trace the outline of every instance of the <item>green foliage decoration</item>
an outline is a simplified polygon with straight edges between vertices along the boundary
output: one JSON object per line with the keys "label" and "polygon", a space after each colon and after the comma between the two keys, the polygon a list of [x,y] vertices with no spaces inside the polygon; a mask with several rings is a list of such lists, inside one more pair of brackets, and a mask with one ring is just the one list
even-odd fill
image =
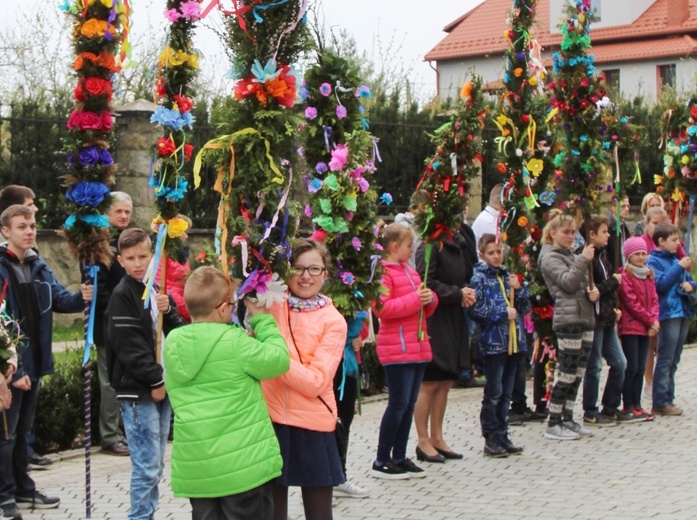
{"label": "green foliage decoration", "polygon": [[382,254],[375,246],[378,194],[372,178],[376,168],[373,155],[378,142],[368,131],[369,124],[361,101],[370,98],[370,89],[362,84],[357,65],[329,50],[319,52],[317,63],[307,71],[301,93],[307,104],[305,111],[306,120],[301,132],[303,154],[310,171],[302,180],[309,192],[309,202],[305,209],[305,215],[315,227],[314,237],[323,241],[332,258],[331,275],[325,291],[333,300],[334,305],[347,318],[355,316],[356,312],[369,309],[371,300],[378,300],[381,292]]}

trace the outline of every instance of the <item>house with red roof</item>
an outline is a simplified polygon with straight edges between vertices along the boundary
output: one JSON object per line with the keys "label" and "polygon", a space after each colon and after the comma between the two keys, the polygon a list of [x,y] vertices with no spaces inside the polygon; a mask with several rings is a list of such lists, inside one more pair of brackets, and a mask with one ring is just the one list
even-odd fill
{"label": "house with red roof", "polygon": [[[668,85],[681,92],[694,90],[697,67],[697,0],[592,0],[592,9],[597,18],[591,29],[592,47],[597,73],[603,73],[610,87],[630,98],[642,94],[649,100],[655,100],[664,86]],[[486,0],[444,28],[445,38],[426,54],[425,60],[436,63],[438,93],[442,98],[455,97],[472,69],[483,77],[484,84],[493,88],[502,82],[504,71],[503,53],[509,43],[503,33],[508,30],[507,21],[513,0]],[[559,49],[562,37],[558,26],[564,21],[563,8],[569,0],[538,0],[534,36],[542,46],[545,65],[551,68],[551,54]]]}

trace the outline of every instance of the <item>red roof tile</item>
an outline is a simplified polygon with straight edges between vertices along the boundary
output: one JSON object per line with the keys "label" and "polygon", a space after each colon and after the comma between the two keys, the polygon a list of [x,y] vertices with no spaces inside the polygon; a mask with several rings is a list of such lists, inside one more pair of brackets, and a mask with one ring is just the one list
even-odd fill
{"label": "red roof tile", "polygon": [[697,53],[697,40],[688,35],[680,37],[665,39],[604,44],[593,47],[590,52],[595,56],[596,63],[604,63],[624,61],[633,61],[691,55]]}
{"label": "red roof tile", "polygon": [[[506,19],[510,9],[511,0],[487,0],[444,28],[449,34],[424,57],[426,61],[436,61],[460,58],[503,54],[508,42],[503,32],[507,30]],[[682,25],[669,27],[667,20],[668,0],[658,0],[632,24],[628,25],[596,29],[591,32],[592,41],[596,44],[607,41],[657,37],[661,36],[678,35],[697,31],[697,1],[690,0],[690,16]],[[550,9],[548,0],[539,0],[537,8],[537,23],[533,33],[543,47],[558,46],[561,40],[561,34],[550,34],[549,29]],[[616,60],[628,59],[627,56],[619,56]],[[627,53],[636,54],[626,46]]]}

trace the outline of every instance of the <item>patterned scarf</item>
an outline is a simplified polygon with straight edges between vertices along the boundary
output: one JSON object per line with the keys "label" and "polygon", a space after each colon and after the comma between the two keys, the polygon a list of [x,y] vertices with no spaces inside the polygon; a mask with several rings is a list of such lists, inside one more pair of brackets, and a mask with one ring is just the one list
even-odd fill
{"label": "patterned scarf", "polygon": [[329,301],[328,297],[318,294],[313,299],[302,299],[292,295],[288,296],[288,303],[290,311],[295,312],[310,312],[324,307]]}

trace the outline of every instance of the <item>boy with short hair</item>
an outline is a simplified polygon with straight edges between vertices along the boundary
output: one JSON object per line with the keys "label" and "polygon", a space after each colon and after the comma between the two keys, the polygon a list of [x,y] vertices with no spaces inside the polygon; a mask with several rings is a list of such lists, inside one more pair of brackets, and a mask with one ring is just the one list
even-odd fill
{"label": "boy with short hair", "polygon": [[[518,365],[518,352],[525,352],[527,347],[522,317],[531,310],[527,290],[522,286],[518,277],[502,266],[504,258],[502,245],[493,234],[486,233],[481,236],[478,246],[481,262],[475,266],[475,271],[470,283],[476,294],[476,302],[470,311],[479,328],[478,355],[483,361],[486,382],[480,416],[482,434],[485,438],[484,455],[491,457],[505,457],[509,455],[522,453],[523,448],[513,445],[508,436],[507,414]],[[515,290],[514,302],[510,301],[510,288]]]}
{"label": "boy with short hair", "polygon": [[33,249],[36,236],[36,225],[33,208],[23,205],[11,205],[1,214],[2,232],[9,240],[0,246],[0,292],[7,282],[5,299],[7,313],[20,324],[22,336],[22,347],[18,353],[18,363],[10,387],[12,398],[7,414],[9,440],[0,434],[0,507],[3,519],[22,519],[17,506],[41,509],[54,508],[59,505],[61,499],[48,496],[37,490],[34,482],[28,474],[27,435],[32,429],[39,390],[41,377],[53,373],[52,336],[53,312],[74,313],[84,310],[84,303],[92,299],[92,286],[82,285],[81,292],[70,293],[55,278],[52,271]]}
{"label": "boy with short hair", "polygon": [[128,518],[132,520],[153,519],[158,499],[158,484],[163,474],[165,450],[171,416],[171,407],[164,388],[164,370],[156,351],[158,314],[163,312],[163,331],[165,335],[175,328],[185,324],[176,311],[176,306],[167,295],[150,293],[149,309],[144,307],[143,296],[146,287],[144,281],[152,257],[150,237],[142,230],[135,227],[124,231],[119,238],[119,252],[117,260],[127,273],[112,292],[106,314],[106,336],[109,379],[119,401],[129,445],[132,470],[130,489],[130,507]]}
{"label": "boy with short hair", "polygon": [[697,286],[690,275],[691,263],[690,257],[686,256],[679,260],[677,254],[680,243],[677,228],[668,222],[656,224],[652,237],[656,247],[651,253],[646,263],[655,273],[655,284],[659,299],[659,317],[660,329],[658,333],[657,354],[653,380],[653,400],[652,415],[682,415],[682,409],[675,405],[675,376],[687,334],[692,310],[688,294],[694,291]]}
{"label": "boy with short hair", "polygon": [[192,323],[173,332],[167,338],[164,355],[166,371],[165,382],[175,413],[172,459],[172,487],[175,497],[189,497],[193,508],[193,518],[246,518],[258,520],[270,520],[274,511],[270,481],[281,475],[282,461],[278,444],[259,380],[275,378],[287,372],[290,366],[290,358],[285,340],[274,319],[265,308],[245,301],[255,336],[250,338],[240,327],[230,325],[233,307],[231,286],[222,273],[213,267],[200,267],[191,274],[185,286],[184,298],[192,318]]}

